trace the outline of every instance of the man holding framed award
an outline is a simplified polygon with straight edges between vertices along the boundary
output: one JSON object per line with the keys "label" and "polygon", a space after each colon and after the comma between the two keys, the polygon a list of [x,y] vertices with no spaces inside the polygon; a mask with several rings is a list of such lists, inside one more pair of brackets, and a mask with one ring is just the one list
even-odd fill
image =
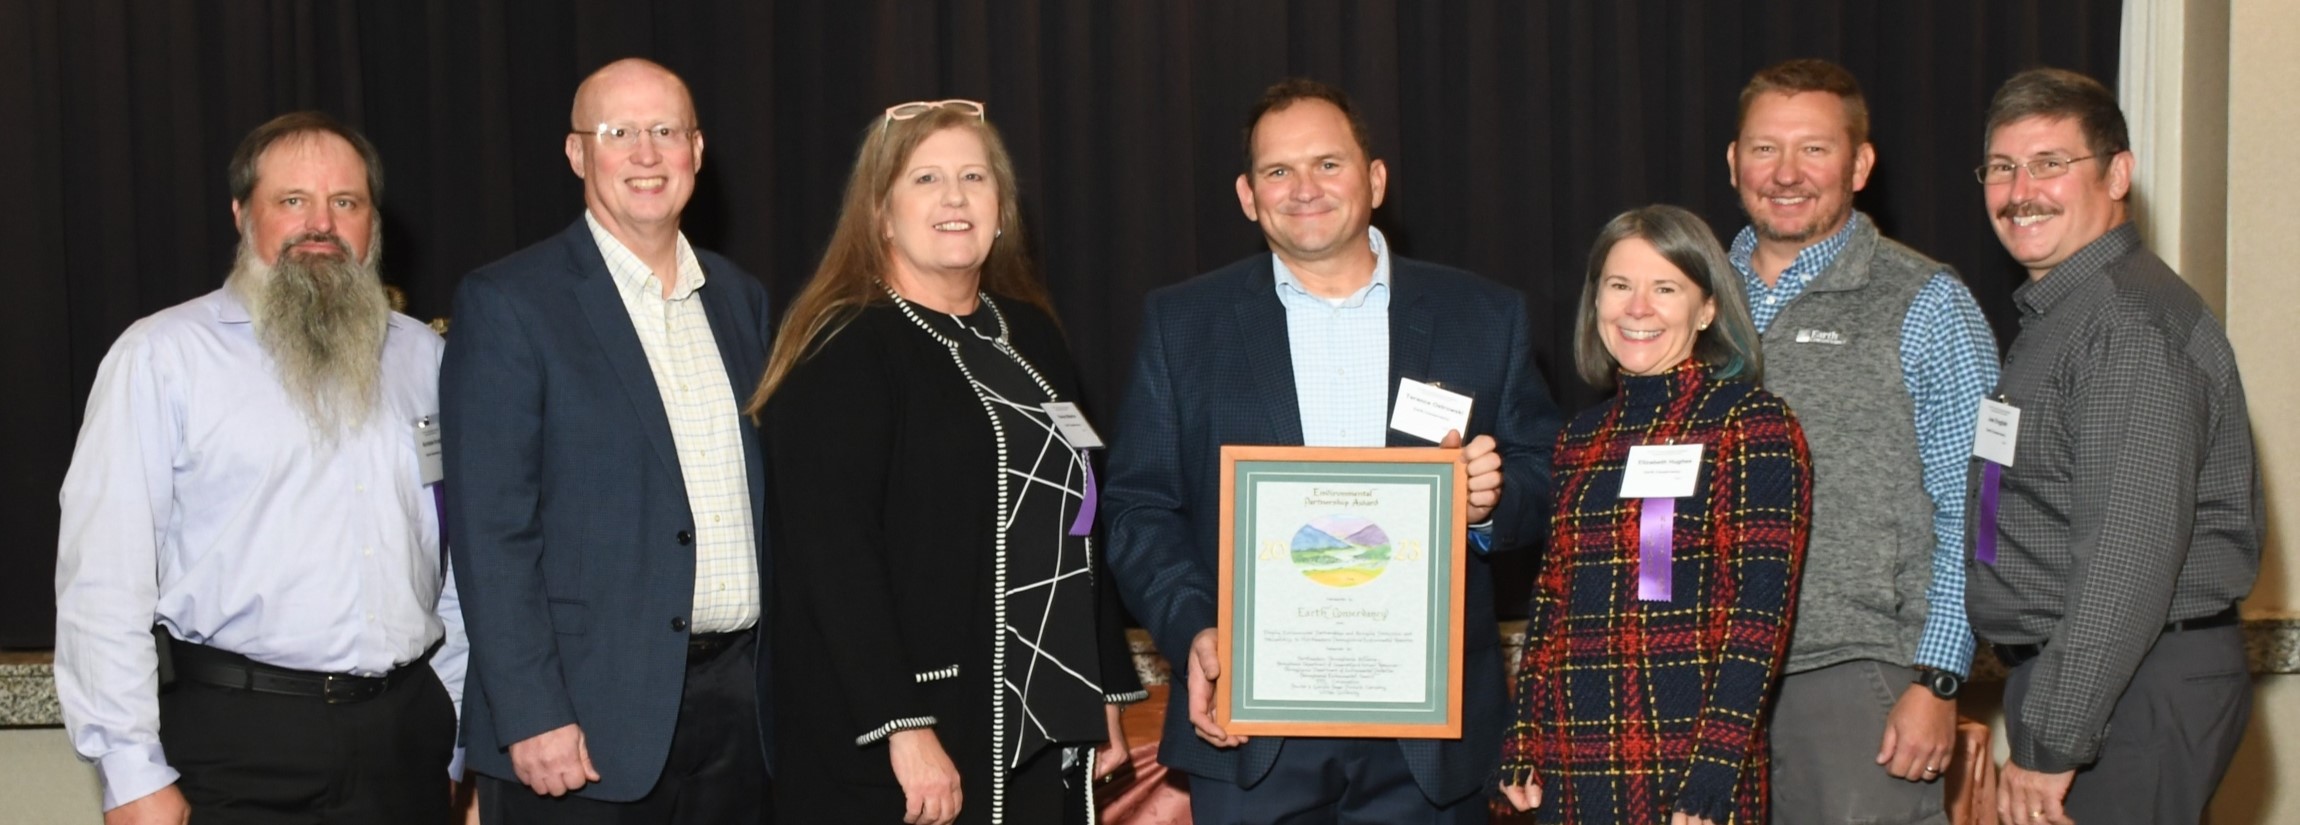
{"label": "man holding framed award", "polygon": [[1497,764],[1506,704],[1487,553],[1538,543],[1546,531],[1550,453],[1560,417],[1535,366],[1523,295],[1465,272],[1394,256],[1370,221],[1387,179],[1346,94],[1316,81],[1290,80],[1269,89],[1246,123],[1247,168],[1235,183],[1243,212],[1260,226],[1271,250],[1150,295],[1105,489],[1109,563],[1127,605],[1171,658],[1182,683],[1171,695],[1160,761],[1192,775],[1193,819],[1201,824],[1313,820],[1484,823],[1481,790]]}

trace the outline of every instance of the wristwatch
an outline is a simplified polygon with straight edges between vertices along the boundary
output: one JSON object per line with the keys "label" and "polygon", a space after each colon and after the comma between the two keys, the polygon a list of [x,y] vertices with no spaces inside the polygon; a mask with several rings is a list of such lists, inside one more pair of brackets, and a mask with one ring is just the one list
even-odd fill
{"label": "wristwatch", "polygon": [[1945,700],[1953,700],[1958,695],[1964,682],[1962,677],[1952,672],[1919,666],[1913,683],[1926,686],[1936,696]]}

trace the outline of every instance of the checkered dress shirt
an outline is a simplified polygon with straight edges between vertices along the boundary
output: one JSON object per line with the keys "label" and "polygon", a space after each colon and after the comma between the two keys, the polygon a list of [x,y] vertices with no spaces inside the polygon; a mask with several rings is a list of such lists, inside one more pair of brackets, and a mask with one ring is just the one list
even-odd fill
{"label": "checkered dress shirt", "polygon": [[2142,244],[2129,222],[2096,240],[2044,276],[2015,290],[2022,331],[2007,356],[2000,392],[2021,411],[2014,464],[2002,474],[1997,564],[1970,563],[1972,625],[1981,638],[2000,643],[2044,643],[2021,719],[2027,734],[2010,740],[2012,761],[2032,770],[2060,773],[2094,761],[2115,703],[2165,623],[2221,613],[2250,592],[2260,561],[2264,510],[2243,390],[2223,328],[2192,290]]}
{"label": "checkered dress shirt", "polygon": [[[1974,298],[1952,272],[1942,271],[1921,286],[1901,327],[1900,352],[1903,380],[1914,405],[1914,422],[1925,490],[1934,503],[1933,530],[1936,538],[1932,578],[1927,589],[1928,614],[1913,664],[1968,675],[1975,639],[1965,618],[1965,578],[1962,559],[1966,544],[1965,471],[1976,428],[1977,402],[1999,378],[1995,339]],[[1728,257],[1742,277],[1755,324],[1760,333],[1834,261],[1865,216],[1857,211],[1838,233],[1802,250],[1773,286],[1767,286],[1750,265],[1758,241],[1752,227],[1741,230]]]}
{"label": "checkered dress shirt", "polygon": [[1294,371],[1304,443],[1313,446],[1380,447],[1386,443],[1390,341],[1389,336],[1389,256],[1381,231],[1368,227],[1369,242],[1377,258],[1372,280],[1344,300],[1332,301],[1310,293],[1279,257],[1272,255],[1277,295],[1285,309],[1290,355]]}
{"label": "checkered dress shirt", "polygon": [[696,579],[691,624],[694,633],[727,632],[755,626],[760,614],[760,591],[750,497],[735,395],[701,301],[694,296],[706,283],[706,276],[683,233],[678,239],[676,283],[669,298],[664,298],[661,280],[586,212],[586,219],[642,344],[671,428],[695,526]]}

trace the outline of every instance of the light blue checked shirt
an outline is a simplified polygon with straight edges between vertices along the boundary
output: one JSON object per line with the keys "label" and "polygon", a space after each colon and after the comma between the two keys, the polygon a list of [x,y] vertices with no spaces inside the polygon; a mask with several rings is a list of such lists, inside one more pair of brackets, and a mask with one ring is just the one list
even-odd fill
{"label": "light blue checked shirt", "polygon": [[[1290,353],[1305,446],[1381,447],[1387,444],[1389,318],[1391,258],[1382,232],[1369,226],[1370,245],[1377,258],[1372,281],[1346,298],[1334,300],[1311,294],[1280,258],[1272,254],[1276,293],[1285,310]],[[1469,526],[1469,540],[1479,553],[1490,551],[1491,520]]]}
{"label": "light blue checked shirt", "polygon": [[[1934,505],[1933,530],[1936,537],[1932,579],[1927,591],[1929,610],[1914,664],[1968,675],[1975,641],[1966,617],[1963,557],[1966,466],[1974,436],[1977,401],[1997,382],[1999,367],[1993,334],[1967,288],[1946,270],[1935,274],[1918,292],[1902,324],[1900,354],[1903,379],[1914,404],[1914,422],[1925,488]],[[1752,228],[1744,228],[1735,238],[1729,259],[1743,280],[1755,324],[1760,333],[1832,262],[1867,216],[1857,212],[1838,233],[1802,250],[1773,286],[1767,286],[1750,265],[1758,241]]]}
{"label": "light blue checked shirt", "polygon": [[1390,258],[1383,235],[1369,226],[1368,231],[1377,262],[1370,282],[1346,298],[1335,300],[1313,295],[1277,255],[1272,255],[1277,295],[1284,307],[1302,432],[1305,446],[1348,447],[1380,447],[1386,444],[1389,365]]}

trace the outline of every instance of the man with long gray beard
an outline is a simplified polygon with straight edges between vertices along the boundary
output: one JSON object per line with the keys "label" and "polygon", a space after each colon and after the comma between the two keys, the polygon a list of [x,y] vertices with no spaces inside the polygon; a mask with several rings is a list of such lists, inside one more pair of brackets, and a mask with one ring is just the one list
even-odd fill
{"label": "man with long gray beard", "polygon": [[435,381],[443,342],[421,323],[390,311],[377,270],[381,168],[367,139],[321,113],[282,115],[249,133],[229,163],[232,209],[242,242],[224,287],[140,320],[123,333],[101,364],[60,500],[56,681],[69,735],[101,775],[106,823],[269,822],[395,823],[446,822],[465,645],[440,539]]}

